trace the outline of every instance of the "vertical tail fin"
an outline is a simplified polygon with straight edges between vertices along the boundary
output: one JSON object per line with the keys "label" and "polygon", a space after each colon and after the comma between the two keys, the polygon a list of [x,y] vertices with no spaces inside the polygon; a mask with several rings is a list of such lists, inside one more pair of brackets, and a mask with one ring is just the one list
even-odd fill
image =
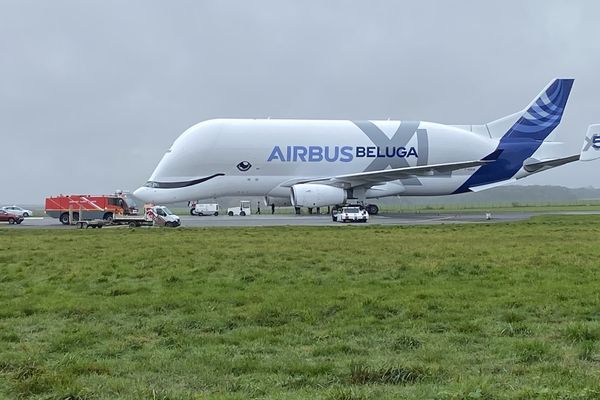
{"label": "vertical tail fin", "polygon": [[[491,184],[521,177],[518,173],[526,164],[530,169],[537,168],[535,171],[545,167],[534,160],[526,161],[538,150],[545,140],[560,123],[574,80],[570,79],[555,79],[531,102],[527,108],[519,112],[485,125],[491,137],[500,138],[498,149],[503,151],[496,161],[482,166],[454,192],[459,193],[473,190],[477,187]],[[575,161],[570,159],[566,162]]]}
{"label": "vertical tail fin", "polygon": [[600,157],[600,124],[589,125],[583,146],[580,155],[580,161],[589,161],[594,160]]}
{"label": "vertical tail fin", "polygon": [[560,122],[574,81],[574,79],[557,79],[550,82],[534,100],[524,109],[514,114],[501,118],[485,125],[491,137],[498,138],[504,138],[505,141],[533,140],[544,141]]}
{"label": "vertical tail fin", "polygon": [[560,123],[574,80],[575,79],[555,79],[536,97],[524,111],[522,115],[503,137],[506,140],[534,140],[541,141],[545,140],[548,136]]}

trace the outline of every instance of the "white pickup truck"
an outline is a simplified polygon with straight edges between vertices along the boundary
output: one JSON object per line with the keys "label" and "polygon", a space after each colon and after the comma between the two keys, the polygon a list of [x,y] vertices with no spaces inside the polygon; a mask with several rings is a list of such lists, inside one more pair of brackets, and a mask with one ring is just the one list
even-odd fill
{"label": "white pickup truck", "polygon": [[166,206],[158,206],[146,205],[144,208],[144,215],[121,215],[115,214],[112,220],[112,225],[129,225],[130,227],[147,226],[154,226],[177,227],[181,225],[181,222],[179,217],[171,212]]}
{"label": "white pickup truck", "polygon": [[335,222],[359,222],[366,223],[369,219],[369,215],[367,211],[363,208],[359,206],[347,206],[337,210],[335,208],[332,212],[332,220]]}

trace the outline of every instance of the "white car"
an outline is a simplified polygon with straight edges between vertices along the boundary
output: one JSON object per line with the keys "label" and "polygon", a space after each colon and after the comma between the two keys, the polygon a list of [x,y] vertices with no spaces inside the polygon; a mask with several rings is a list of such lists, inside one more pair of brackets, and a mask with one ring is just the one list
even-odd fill
{"label": "white car", "polygon": [[10,213],[24,217],[28,217],[33,215],[33,211],[29,210],[13,205],[14,206],[5,206],[1,207],[1,209],[9,213]]}
{"label": "white car", "polygon": [[339,210],[333,210],[332,214],[332,218],[334,222],[361,222],[366,223],[369,219],[369,215],[367,211],[363,208],[359,206],[346,206],[348,207],[343,207]]}

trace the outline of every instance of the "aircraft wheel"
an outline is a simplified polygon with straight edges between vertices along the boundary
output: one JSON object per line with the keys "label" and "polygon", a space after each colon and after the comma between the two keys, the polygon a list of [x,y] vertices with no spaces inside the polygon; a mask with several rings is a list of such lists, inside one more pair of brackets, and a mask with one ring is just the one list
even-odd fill
{"label": "aircraft wheel", "polygon": [[61,214],[59,219],[62,224],[67,225],[69,224],[69,214],[65,212],[66,213]]}
{"label": "aircraft wheel", "polygon": [[371,215],[376,215],[379,213],[379,209],[377,205],[373,204],[368,204],[366,207],[367,212]]}

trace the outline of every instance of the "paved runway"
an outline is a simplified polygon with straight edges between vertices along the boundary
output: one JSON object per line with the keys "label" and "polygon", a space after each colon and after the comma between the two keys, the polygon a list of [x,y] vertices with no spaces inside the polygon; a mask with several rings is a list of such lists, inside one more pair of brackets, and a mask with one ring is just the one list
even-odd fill
{"label": "paved runway", "polygon": [[[370,221],[366,224],[351,224],[355,226],[384,225],[414,225],[447,224],[505,222],[529,219],[533,216],[554,214],[569,215],[583,215],[600,214],[600,211],[544,212],[536,213],[514,212],[494,213],[491,220],[486,220],[484,213],[403,213],[372,216]],[[256,226],[340,226],[345,224],[332,222],[330,215],[305,215],[267,214],[265,215],[254,215],[241,217],[217,216],[200,217],[187,215],[181,216],[183,227],[233,227]],[[57,219],[46,217],[31,217],[25,219],[21,225],[9,225],[5,223],[0,223],[0,228],[22,229],[27,228],[76,229],[72,226],[65,226],[59,223]]]}

